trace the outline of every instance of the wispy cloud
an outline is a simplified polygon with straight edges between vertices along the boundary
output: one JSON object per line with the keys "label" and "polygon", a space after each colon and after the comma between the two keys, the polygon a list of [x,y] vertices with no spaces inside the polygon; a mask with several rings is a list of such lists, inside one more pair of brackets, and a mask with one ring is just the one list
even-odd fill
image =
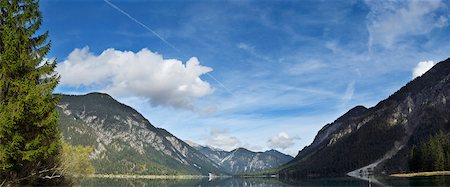
{"label": "wispy cloud", "polygon": [[250,54],[253,57],[257,58],[258,60],[262,60],[266,62],[273,62],[273,60],[268,57],[257,52],[256,53],[255,47],[249,44],[243,43],[238,43],[237,46],[238,48],[243,50]]}
{"label": "wispy cloud", "polygon": [[285,68],[287,73],[288,73],[291,75],[301,75],[309,73],[316,73],[321,70],[328,67],[328,65],[320,60],[314,59],[304,62],[298,63],[292,65],[292,64],[287,65]]}
{"label": "wispy cloud", "polygon": [[367,28],[369,32],[369,40],[368,45],[370,49],[375,45],[379,45],[383,47],[390,48],[394,47],[399,42],[405,41],[405,37],[426,34],[437,28],[441,28],[447,26],[448,22],[448,15],[437,15],[433,12],[446,8],[445,4],[438,0],[433,0],[423,1],[419,0],[407,1],[389,1],[365,0],[366,4],[370,7],[370,11],[367,17]]}
{"label": "wispy cloud", "polygon": [[347,87],[343,96],[342,99],[345,104],[349,102],[353,97],[355,89],[354,87],[355,83],[355,81],[351,81],[347,86]]}
{"label": "wispy cloud", "polygon": [[182,54],[183,54],[179,49],[165,39],[152,29],[150,27],[143,23],[138,20],[129,14],[128,13],[117,6],[109,1],[110,0],[104,0],[104,2],[108,4],[110,6],[118,11],[130,19],[134,22],[138,24],[157,37],[167,45],[169,46],[178,52]]}

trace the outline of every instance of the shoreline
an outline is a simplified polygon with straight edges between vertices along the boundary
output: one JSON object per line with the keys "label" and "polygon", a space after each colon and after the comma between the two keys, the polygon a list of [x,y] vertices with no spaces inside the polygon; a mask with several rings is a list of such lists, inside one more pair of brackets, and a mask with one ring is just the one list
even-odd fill
{"label": "shoreline", "polygon": [[87,175],[86,178],[100,178],[119,179],[197,179],[208,178],[208,176],[194,175],[143,175],[123,174],[89,174],[91,175]]}
{"label": "shoreline", "polygon": [[392,174],[388,176],[395,177],[412,177],[429,176],[446,176],[450,175],[450,171],[433,171],[431,172],[424,172],[408,173],[404,173]]}

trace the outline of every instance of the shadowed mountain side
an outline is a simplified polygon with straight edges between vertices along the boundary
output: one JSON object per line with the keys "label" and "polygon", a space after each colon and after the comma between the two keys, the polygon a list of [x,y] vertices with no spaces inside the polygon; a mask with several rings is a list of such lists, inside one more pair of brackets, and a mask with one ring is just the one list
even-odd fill
{"label": "shadowed mountain side", "polygon": [[437,64],[426,73],[410,82],[385,100],[381,101],[375,106],[369,109],[359,106],[352,109],[334,122],[325,126],[320,130],[312,144],[301,150],[294,160],[283,167],[279,174],[282,178],[289,179],[308,177],[325,177],[342,176],[349,172],[362,168],[360,172],[372,171],[386,173],[410,171],[408,163],[411,157],[410,153],[413,146],[417,146],[421,142],[425,141],[442,130],[448,137],[450,129],[450,58]]}

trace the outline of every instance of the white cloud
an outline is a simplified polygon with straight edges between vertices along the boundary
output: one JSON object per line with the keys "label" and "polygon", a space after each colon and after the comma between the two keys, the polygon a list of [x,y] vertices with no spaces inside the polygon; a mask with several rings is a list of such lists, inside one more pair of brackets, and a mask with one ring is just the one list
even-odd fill
{"label": "white cloud", "polygon": [[391,1],[365,0],[370,9],[366,22],[369,33],[369,48],[373,45],[378,44],[384,47],[390,48],[404,37],[409,36],[426,34],[436,28],[441,28],[447,26],[448,18],[443,16],[437,16],[434,12],[446,6],[439,0],[433,0],[423,1],[419,0],[407,1]]}
{"label": "white cloud", "polygon": [[61,76],[61,85],[74,87],[85,86],[93,89],[93,91],[103,91],[119,97],[141,97],[151,102],[152,105],[162,105],[171,106],[177,108],[188,108],[192,109],[195,99],[210,94],[213,90],[209,83],[201,79],[200,76],[211,71],[211,67],[202,66],[196,57],[193,57],[184,64],[180,61],[175,59],[164,59],[162,55],[152,52],[145,48],[137,52],[115,50],[111,48],[104,51],[99,55],[95,55],[89,52],[89,47],[81,49],[76,49],[69,54],[68,59],[57,65],[57,71]]}
{"label": "white cloud", "polygon": [[301,138],[297,137],[291,137],[285,132],[281,132],[271,137],[268,141],[269,147],[274,148],[279,148],[284,150],[291,147],[295,145],[294,140],[299,139]]}
{"label": "white cloud", "polygon": [[423,62],[419,62],[413,70],[412,75],[412,79],[413,79],[422,75],[434,66],[435,63],[432,61],[421,61]]}
{"label": "white cloud", "polygon": [[207,141],[207,145],[214,147],[220,148],[220,149],[229,151],[233,149],[238,148],[241,144],[241,143],[238,138],[237,138],[229,133],[228,129],[217,128],[213,128],[210,132],[209,137]]}

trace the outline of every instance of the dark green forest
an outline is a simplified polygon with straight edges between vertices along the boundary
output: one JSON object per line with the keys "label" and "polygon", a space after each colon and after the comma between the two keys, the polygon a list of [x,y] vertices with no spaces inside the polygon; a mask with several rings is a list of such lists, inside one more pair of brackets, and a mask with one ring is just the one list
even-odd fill
{"label": "dark green forest", "polygon": [[439,171],[450,170],[450,138],[441,131],[435,135],[430,137],[428,140],[421,143],[417,146],[413,146],[413,148],[411,152],[410,167],[411,170],[416,172],[431,171]]}

